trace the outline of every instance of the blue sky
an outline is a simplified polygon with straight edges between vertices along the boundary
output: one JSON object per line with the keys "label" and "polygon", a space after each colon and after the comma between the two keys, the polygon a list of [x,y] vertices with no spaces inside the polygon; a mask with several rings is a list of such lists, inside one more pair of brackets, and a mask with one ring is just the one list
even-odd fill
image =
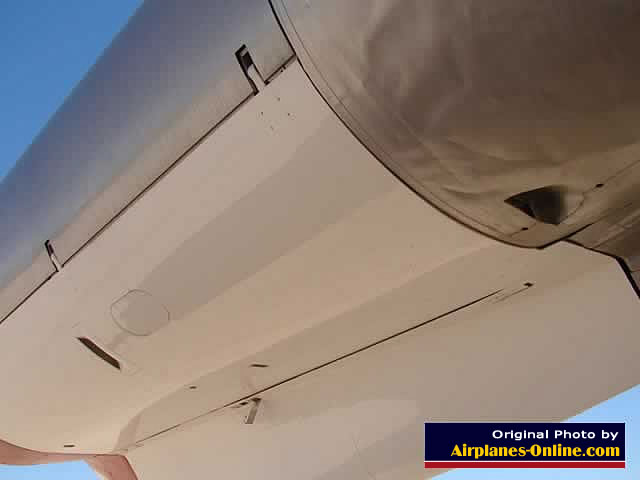
{"label": "blue sky", "polygon": [[[4,176],[119,30],[142,1],[138,0],[91,1],[83,0],[22,0],[4,3],[0,17],[0,61],[3,67],[0,77],[0,89],[3,93],[2,109],[0,109],[0,135],[2,147],[0,158],[0,179]],[[571,471],[539,470],[458,470],[439,477],[445,480],[502,479],[535,479],[540,480],[599,479],[616,480],[640,478],[640,470],[633,460],[640,459],[640,417],[637,413],[640,408],[640,387],[636,387],[576,417],[574,421],[627,422],[627,458],[629,466],[625,471],[603,470],[575,470]],[[22,467],[0,466],[0,480],[91,480],[97,478],[84,463]]]}

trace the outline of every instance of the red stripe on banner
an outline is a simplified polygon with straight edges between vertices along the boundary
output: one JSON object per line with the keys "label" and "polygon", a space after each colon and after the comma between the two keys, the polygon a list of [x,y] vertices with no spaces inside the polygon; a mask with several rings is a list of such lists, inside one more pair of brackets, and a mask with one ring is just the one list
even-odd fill
{"label": "red stripe on banner", "polygon": [[487,461],[476,462],[472,461],[424,461],[425,468],[449,469],[454,468],[625,468],[625,461],[586,461],[582,462],[578,461],[571,462],[567,461]]}

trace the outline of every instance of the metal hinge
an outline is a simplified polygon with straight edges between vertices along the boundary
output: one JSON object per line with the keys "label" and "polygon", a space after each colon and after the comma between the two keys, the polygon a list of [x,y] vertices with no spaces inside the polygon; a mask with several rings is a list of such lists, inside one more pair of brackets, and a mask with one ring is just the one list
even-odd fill
{"label": "metal hinge", "polygon": [[58,272],[62,269],[62,265],[58,258],[57,257],[53,248],[49,240],[48,242],[48,239],[45,243],[45,248],[49,257],[57,272]]}
{"label": "metal hinge", "polygon": [[250,402],[251,406],[244,423],[249,425],[254,423],[261,402],[261,398],[253,398]]}
{"label": "metal hinge", "polygon": [[241,67],[255,94],[264,89],[266,83],[257,69],[249,52],[246,46],[243,45],[240,49],[236,51],[236,57]]}

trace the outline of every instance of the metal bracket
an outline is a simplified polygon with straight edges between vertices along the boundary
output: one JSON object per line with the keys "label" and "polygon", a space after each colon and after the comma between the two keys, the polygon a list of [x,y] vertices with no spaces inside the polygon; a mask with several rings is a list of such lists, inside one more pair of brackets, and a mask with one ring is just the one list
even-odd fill
{"label": "metal bracket", "polygon": [[57,272],[58,272],[62,269],[62,265],[58,258],[57,257],[49,240],[48,242],[48,239],[45,243],[45,248],[49,257]]}
{"label": "metal bracket", "polygon": [[508,288],[501,291],[497,294],[495,296],[491,303],[498,303],[506,300],[510,298],[515,295],[519,294],[526,291],[534,286],[534,283],[530,282],[525,282],[512,288]]}
{"label": "metal bracket", "polygon": [[249,402],[251,402],[251,406],[249,412],[246,417],[244,423],[249,425],[254,423],[256,416],[257,415],[259,406],[261,402],[261,398],[254,398]]}
{"label": "metal bracket", "polygon": [[243,45],[236,53],[236,57],[255,94],[264,89],[266,83],[257,69],[249,52],[246,46]]}

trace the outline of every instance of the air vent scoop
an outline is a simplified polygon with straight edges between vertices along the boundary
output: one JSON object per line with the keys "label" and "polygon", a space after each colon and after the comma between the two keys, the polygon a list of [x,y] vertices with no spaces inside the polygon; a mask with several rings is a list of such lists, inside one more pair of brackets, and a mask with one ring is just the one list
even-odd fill
{"label": "air vent scoop", "polygon": [[119,361],[104,350],[94,342],[90,339],[85,337],[78,337],[77,340],[85,346],[89,350],[102,360],[118,370],[121,370],[121,366]]}
{"label": "air vent scoop", "polygon": [[581,193],[571,192],[567,187],[559,185],[552,185],[520,193],[508,198],[505,202],[520,210],[532,218],[541,222],[549,224],[558,225],[564,221],[580,207],[585,197]]}

